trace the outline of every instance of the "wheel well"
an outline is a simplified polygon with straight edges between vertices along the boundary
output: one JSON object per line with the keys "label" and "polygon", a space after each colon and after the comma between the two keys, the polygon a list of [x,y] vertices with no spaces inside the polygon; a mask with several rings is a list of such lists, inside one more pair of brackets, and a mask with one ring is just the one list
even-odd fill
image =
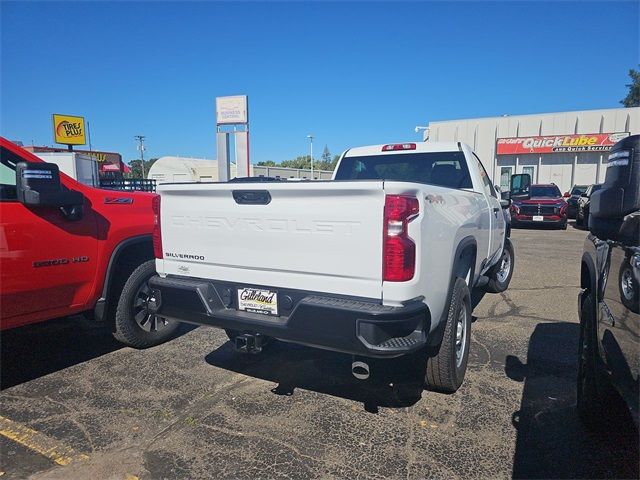
{"label": "wheel well", "polygon": [[[473,278],[475,274],[475,263],[477,251],[477,247],[475,241],[472,237],[467,237],[460,242],[456,249],[453,264],[447,298],[443,312],[438,324],[428,337],[428,346],[431,348],[439,348],[442,340],[446,323],[446,316],[450,307],[450,302],[455,282],[458,277],[466,280],[467,274],[469,274],[470,283],[473,283]],[[471,284],[468,290],[472,290]]]}
{"label": "wheel well", "polygon": [[[594,311],[593,314],[596,319],[596,305],[597,301],[595,289],[595,274],[587,261],[584,260],[585,256],[581,263],[580,286],[585,292],[580,296],[580,303],[578,306],[581,312],[583,304],[585,298],[591,293],[593,296],[594,303],[593,307]],[[580,317],[581,323],[585,320]]]}
{"label": "wheel well", "polygon": [[466,280],[468,273],[469,275],[469,283],[470,285],[473,281],[475,273],[476,246],[475,244],[469,244],[460,251],[456,260],[454,273],[453,277],[455,282],[455,277],[459,277]]}
{"label": "wheel well", "polygon": [[584,260],[581,264],[581,276],[580,287],[586,291],[591,291],[591,274],[589,268]]}
{"label": "wheel well", "polygon": [[143,238],[129,243],[122,246],[115,252],[110,263],[103,292],[103,298],[105,298],[105,310],[103,318],[108,319],[113,319],[119,298],[120,293],[131,273],[140,265],[145,262],[154,258],[153,244],[151,238]]}

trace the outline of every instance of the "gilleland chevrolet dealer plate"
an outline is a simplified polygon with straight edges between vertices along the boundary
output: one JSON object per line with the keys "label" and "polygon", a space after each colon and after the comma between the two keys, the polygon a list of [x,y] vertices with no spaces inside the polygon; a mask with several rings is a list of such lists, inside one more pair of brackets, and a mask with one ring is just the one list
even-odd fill
{"label": "gilleland chevrolet dealer plate", "polygon": [[278,315],[278,311],[277,292],[264,289],[254,288],[238,288],[238,310],[254,313],[258,313],[272,315]]}

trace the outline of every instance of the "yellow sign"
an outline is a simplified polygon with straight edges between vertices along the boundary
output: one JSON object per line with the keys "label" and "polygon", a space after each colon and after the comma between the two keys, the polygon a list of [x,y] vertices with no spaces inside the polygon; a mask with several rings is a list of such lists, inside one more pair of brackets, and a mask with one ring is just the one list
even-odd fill
{"label": "yellow sign", "polygon": [[85,135],[85,126],[84,117],[53,114],[53,118],[54,138],[56,143],[70,145],[82,145],[86,144]]}

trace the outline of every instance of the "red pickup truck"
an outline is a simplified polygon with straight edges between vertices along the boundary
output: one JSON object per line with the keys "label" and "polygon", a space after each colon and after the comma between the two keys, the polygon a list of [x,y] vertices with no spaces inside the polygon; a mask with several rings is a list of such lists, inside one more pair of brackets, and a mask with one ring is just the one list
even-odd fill
{"label": "red pickup truck", "polygon": [[140,348],[155,345],[169,338],[178,325],[175,321],[164,320],[151,313],[146,306],[151,296],[146,282],[155,272],[153,239],[155,212],[158,196],[150,193],[107,190],[86,186],[59,172],[57,165],[46,163],[29,152],[0,137],[0,330],[16,327],[68,315],[83,313],[112,324],[115,337],[127,345]]}

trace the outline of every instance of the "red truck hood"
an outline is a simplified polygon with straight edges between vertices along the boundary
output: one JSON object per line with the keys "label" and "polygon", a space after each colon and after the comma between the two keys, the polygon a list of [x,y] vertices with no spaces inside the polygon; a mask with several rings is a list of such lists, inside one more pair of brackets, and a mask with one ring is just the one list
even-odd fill
{"label": "red truck hood", "polygon": [[542,205],[555,205],[560,203],[564,203],[564,199],[560,197],[561,198],[538,197],[538,198],[534,197],[526,200],[518,200],[516,203],[523,205],[529,204]]}

